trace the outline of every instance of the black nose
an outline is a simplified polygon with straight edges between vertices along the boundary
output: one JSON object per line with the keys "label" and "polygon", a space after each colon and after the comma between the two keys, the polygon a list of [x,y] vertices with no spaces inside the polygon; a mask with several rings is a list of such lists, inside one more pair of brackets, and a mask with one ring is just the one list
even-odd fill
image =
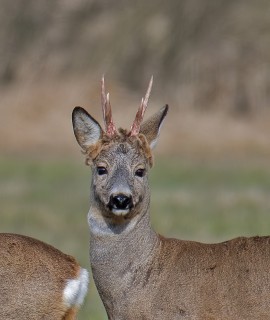
{"label": "black nose", "polygon": [[122,194],[118,194],[118,195],[111,196],[110,201],[110,206],[112,209],[125,210],[130,209],[132,206],[132,198],[133,197]]}

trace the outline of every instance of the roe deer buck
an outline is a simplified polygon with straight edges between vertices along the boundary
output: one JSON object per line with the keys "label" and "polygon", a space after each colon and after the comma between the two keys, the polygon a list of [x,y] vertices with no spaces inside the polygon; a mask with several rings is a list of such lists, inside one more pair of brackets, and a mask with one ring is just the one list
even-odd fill
{"label": "roe deer buck", "polygon": [[150,193],[148,182],[148,172],[152,164],[152,149],[156,143],[168,106],[164,107],[158,112],[141,124],[151,90],[152,80],[149,85],[145,98],[143,99],[130,130],[117,129],[113,123],[109,97],[105,92],[103,78],[102,83],[102,105],[105,124],[105,132],[101,127],[83,108],[76,107],[73,112],[73,125],[76,139],[86,155],[86,162],[92,166],[92,182],[90,196],[90,207],[88,218],[90,233],[90,258],[94,280],[110,320],[152,319],[167,320],[177,319],[202,320],[229,320],[270,319],[270,237],[239,238],[216,244],[209,244],[165,238],[159,235],[151,228],[149,211]]}
{"label": "roe deer buck", "polygon": [[80,267],[74,258],[65,254],[51,246],[38,240],[28,237],[16,234],[0,233],[0,319],[7,320],[13,320],[17,319],[26,320],[72,320],[76,319],[77,309],[83,301],[87,291],[88,283],[88,272]]}

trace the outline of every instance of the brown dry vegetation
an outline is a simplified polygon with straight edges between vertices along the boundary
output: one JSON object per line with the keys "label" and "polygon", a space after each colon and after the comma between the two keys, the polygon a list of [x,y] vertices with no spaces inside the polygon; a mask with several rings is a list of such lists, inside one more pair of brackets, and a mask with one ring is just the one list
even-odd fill
{"label": "brown dry vegetation", "polygon": [[[42,156],[73,155],[79,153],[73,134],[71,124],[71,113],[74,106],[79,105],[83,106],[95,117],[101,121],[101,113],[99,91],[100,78],[92,79],[85,78],[60,82],[55,81],[36,84],[30,83],[15,85],[1,94],[0,143],[0,148],[2,154],[24,155],[29,154],[41,154]],[[185,157],[200,158],[229,158],[238,157],[245,158],[269,159],[270,155],[269,140],[270,135],[269,116],[264,112],[246,117],[232,117],[221,112],[205,112],[184,108],[174,103],[170,103],[170,112],[162,133],[162,142],[156,151],[163,154],[167,153]],[[108,86],[110,90],[115,120],[118,126],[129,127],[131,123],[140,100],[140,95],[122,89],[120,83],[113,83],[108,79]],[[168,101],[162,101],[155,89],[149,106],[148,115],[154,112]]]}
{"label": "brown dry vegetation", "polygon": [[164,143],[159,152],[168,152],[183,156],[202,157],[217,157],[232,156],[269,158],[269,110],[270,80],[269,73],[270,57],[269,42],[270,24],[269,19],[270,3],[264,0],[214,1],[185,0],[179,1],[113,1],[66,1],[57,2],[15,1],[1,0],[0,27],[0,54],[1,58],[0,75],[0,149],[2,154],[71,154],[77,152],[71,130],[70,115],[72,108],[77,105],[83,105],[100,120],[99,83],[101,74],[105,72],[114,110],[114,116],[120,125],[129,126],[151,74],[155,74],[154,88],[148,114],[167,103],[172,107],[163,134]]}

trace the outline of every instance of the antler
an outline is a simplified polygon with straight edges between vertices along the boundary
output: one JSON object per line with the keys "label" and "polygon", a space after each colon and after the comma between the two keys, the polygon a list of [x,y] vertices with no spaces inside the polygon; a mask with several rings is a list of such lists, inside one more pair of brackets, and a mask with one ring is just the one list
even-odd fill
{"label": "antler", "polygon": [[135,136],[139,134],[140,130],[140,128],[143,118],[145,112],[148,104],[149,97],[151,92],[153,81],[153,76],[152,76],[149,83],[147,91],[144,98],[142,98],[141,105],[140,105],[136,114],[135,119],[131,127],[130,134],[130,136]]}
{"label": "antler", "polygon": [[112,137],[116,132],[116,128],[113,122],[112,116],[112,112],[109,98],[109,94],[108,92],[106,96],[105,89],[105,84],[104,77],[103,75],[101,82],[101,99],[103,118],[105,126],[105,131],[108,136]]}

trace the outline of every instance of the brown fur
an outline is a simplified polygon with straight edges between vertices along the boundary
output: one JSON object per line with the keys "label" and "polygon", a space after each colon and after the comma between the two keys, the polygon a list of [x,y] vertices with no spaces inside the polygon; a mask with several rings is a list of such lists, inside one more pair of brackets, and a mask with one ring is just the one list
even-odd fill
{"label": "brown fur", "polygon": [[74,258],[65,254],[51,246],[35,239],[21,235],[1,233],[0,239],[0,319],[11,320],[19,319],[36,320],[44,319],[49,320],[75,319],[75,311],[71,310],[64,304],[63,297],[63,291],[66,285],[68,279],[76,279],[80,271],[80,267]]}
{"label": "brown fur", "polygon": [[119,128],[117,133],[113,137],[109,137],[104,132],[101,138],[98,142],[92,145],[88,146],[82,153],[86,155],[86,159],[85,161],[86,165],[91,165],[98,156],[102,150],[109,149],[113,143],[121,143],[126,142],[130,144],[130,145],[137,144],[137,146],[140,150],[141,154],[145,156],[151,168],[153,164],[153,156],[148,142],[145,136],[141,133],[137,136],[130,136],[130,134],[126,129]]}
{"label": "brown fur", "polygon": [[76,317],[78,310],[76,307],[72,307],[74,308],[69,309],[65,315],[63,319],[64,320],[76,320]]}

